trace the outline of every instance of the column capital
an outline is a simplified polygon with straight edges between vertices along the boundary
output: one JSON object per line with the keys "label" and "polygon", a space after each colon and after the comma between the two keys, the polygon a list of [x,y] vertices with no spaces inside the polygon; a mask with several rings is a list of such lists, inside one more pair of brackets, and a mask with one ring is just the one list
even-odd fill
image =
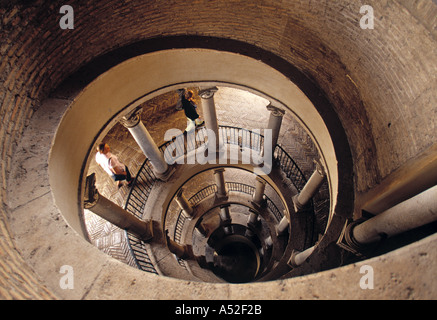
{"label": "column capital", "polygon": [[273,116],[279,117],[283,117],[285,114],[285,110],[279,108],[274,106],[270,103],[267,107],[266,105],[267,110],[270,111]]}
{"label": "column capital", "polygon": [[231,224],[232,220],[230,210],[230,205],[225,205],[220,207],[220,214],[219,214],[221,221],[225,224]]}
{"label": "column capital", "polygon": [[295,213],[297,213],[301,211],[305,206],[306,205],[304,205],[299,202],[299,194],[296,194],[296,195],[292,197],[292,203],[293,201],[294,209]]}
{"label": "column capital", "polygon": [[316,169],[315,169],[320,176],[325,177],[326,175],[326,174],[319,160],[314,160],[314,162],[316,165]]}
{"label": "column capital", "polygon": [[140,116],[142,111],[142,107],[137,107],[137,108],[133,110],[124,116],[123,117],[120,121],[124,127],[125,126],[127,128],[131,128],[137,126],[141,120],[141,118]]}
{"label": "column capital", "polygon": [[216,91],[217,93],[218,89],[217,87],[213,87],[211,88],[201,89],[198,94],[203,99],[209,99],[213,97]]}
{"label": "column capital", "polygon": [[260,213],[255,210],[251,209],[249,209],[250,214],[248,219],[247,222],[248,227],[250,227],[254,229],[261,227],[261,220],[259,219],[260,215]]}
{"label": "column capital", "polygon": [[190,203],[188,199],[184,196],[183,191],[184,193],[185,189],[184,187],[181,187],[178,191],[176,195],[176,201],[180,207],[188,217],[192,217],[194,212],[193,208]]}
{"label": "column capital", "polygon": [[231,204],[230,203],[227,203],[220,205],[220,209],[230,208]]}
{"label": "column capital", "polygon": [[226,171],[225,170],[224,168],[218,168],[213,170],[214,174],[218,174]]}
{"label": "column capital", "polygon": [[181,187],[176,194],[177,197],[182,197],[183,195],[184,190],[185,192],[185,187]]}
{"label": "column capital", "polygon": [[268,184],[267,183],[266,180],[260,177],[261,176],[256,176],[256,178],[255,178],[257,182],[259,182],[264,185]]}
{"label": "column capital", "polygon": [[173,240],[169,237],[168,230],[165,231],[166,242],[168,249],[179,258],[185,260],[194,258],[194,256],[191,245],[184,245],[180,244]]}
{"label": "column capital", "polygon": [[289,226],[289,221],[285,215],[276,227],[276,235],[279,236],[285,233]]}

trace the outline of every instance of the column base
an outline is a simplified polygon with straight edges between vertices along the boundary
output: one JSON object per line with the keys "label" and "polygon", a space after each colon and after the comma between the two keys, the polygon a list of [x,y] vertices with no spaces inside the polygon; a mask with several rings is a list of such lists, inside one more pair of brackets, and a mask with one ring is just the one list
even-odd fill
{"label": "column base", "polygon": [[305,205],[301,204],[298,200],[299,194],[296,195],[292,197],[292,201],[294,205],[294,209],[295,213],[299,213],[299,212],[303,211],[303,210],[305,207]]}
{"label": "column base", "polygon": [[336,244],[341,248],[349,252],[360,258],[366,258],[365,253],[366,246],[360,244],[354,239],[353,234],[353,228],[366,220],[362,219],[354,221],[350,219],[345,222],[341,234],[338,239]]}
{"label": "column base", "polygon": [[215,194],[217,200],[223,202],[223,201],[227,201],[229,197],[227,194],[224,194],[217,192]]}
{"label": "column base", "polygon": [[[140,239],[145,242],[149,242],[154,238],[153,225],[152,221],[148,220],[150,221],[144,221],[146,226],[146,232],[141,235],[139,235]],[[130,231],[128,230],[127,230],[128,232]]]}
{"label": "column base", "polygon": [[291,268],[297,268],[301,266],[313,253],[315,249],[315,245],[314,247],[309,248],[302,252],[301,252],[297,250],[293,250],[290,258],[287,263]]}
{"label": "column base", "polygon": [[160,180],[164,182],[167,182],[169,180],[176,170],[175,168],[169,166],[166,172],[162,173],[158,173],[154,172],[155,177]]}
{"label": "column base", "polygon": [[275,228],[276,234],[278,237],[283,235],[287,232],[289,231],[290,222],[288,218],[284,215],[280,222],[277,224]]}
{"label": "column base", "polygon": [[294,249],[292,252],[290,259],[287,261],[287,265],[292,268],[298,268],[299,266],[296,262],[295,258],[297,254],[302,253],[299,251]]}
{"label": "column base", "polygon": [[250,202],[255,209],[256,210],[259,212],[261,210],[266,207],[267,201],[268,200],[264,199],[259,203],[252,201]]}

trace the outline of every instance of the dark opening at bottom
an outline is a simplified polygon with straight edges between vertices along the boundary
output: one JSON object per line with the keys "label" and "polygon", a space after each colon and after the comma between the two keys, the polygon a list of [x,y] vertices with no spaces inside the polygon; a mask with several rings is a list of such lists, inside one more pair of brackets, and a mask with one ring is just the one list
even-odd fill
{"label": "dark opening at bottom", "polygon": [[245,283],[253,281],[256,276],[259,269],[259,258],[255,248],[252,246],[246,243],[238,241],[234,241],[226,244],[214,253],[214,274],[231,283]]}

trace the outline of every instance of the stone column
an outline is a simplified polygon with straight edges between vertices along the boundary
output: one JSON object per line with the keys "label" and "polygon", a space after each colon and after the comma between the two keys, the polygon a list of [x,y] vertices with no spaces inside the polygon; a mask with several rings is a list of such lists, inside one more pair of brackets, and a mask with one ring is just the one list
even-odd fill
{"label": "stone column", "polygon": [[152,223],[149,221],[145,221],[141,220],[100,194],[99,193],[95,185],[96,180],[94,172],[93,174],[87,177],[84,200],[84,208],[89,210],[111,223],[118,227],[134,234],[145,241],[150,240],[153,236]]}
{"label": "stone column", "polygon": [[255,164],[256,164],[260,167],[255,168],[255,173],[261,175],[268,175],[271,171],[273,167],[274,163],[274,153],[276,145],[277,145],[283,118],[285,111],[269,104],[266,108],[270,111],[269,121],[268,122],[267,127],[264,131],[264,141],[262,145],[259,154],[260,157],[257,161],[255,154],[253,159]]}
{"label": "stone column", "polygon": [[311,256],[314,251],[316,247],[314,246],[312,247],[311,247],[302,252],[296,251],[293,252],[291,257],[288,262],[288,265],[294,268],[296,268],[300,266],[307,260],[309,256]]}
{"label": "stone column", "polygon": [[162,180],[166,181],[170,176],[172,172],[165,160],[164,157],[151,136],[147,129],[142,122],[140,116],[142,108],[138,108],[125,116],[124,116],[121,122],[128,130],[131,134],[145,155],[149,160],[153,168],[156,177]]}
{"label": "stone column", "polygon": [[253,210],[249,210],[250,214],[249,212],[248,224],[253,225],[251,226],[255,226],[257,224],[258,220],[258,214],[259,216],[258,212],[257,212]]}
{"label": "stone column", "polygon": [[194,258],[193,249],[192,251],[192,246],[188,245],[182,245],[176,242],[170,238],[168,234],[168,230],[167,229],[165,235],[166,239],[166,243],[169,250],[171,252],[176,255],[179,259],[189,260]]}
{"label": "stone column", "polygon": [[316,193],[324,181],[325,175],[324,171],[321,164],[315,160],[316,165],[316,169],[300,193],[294,196],[293,200],[295,212],[300,212]]}
{"label": "stone column", "polygon": [[397,205],[370,219],[362,223],[355,226],[351,231],[353,240],[360,245],[369,244],[381,240],[381,237],[390,237],[425,225],[437,221],[437,185],[426,191]]}
{"label": "stone column", "polygon": [[226,185],[224,177],[224,173],[225,169],[224,168],[214,169],[214,175],[217,187],[217,195],[219,198],[228,196],[227,195],[227,192]]}
{"label": "stone column", "polygon": [[249,215],[247,223],[248,228],[246,232],[246,235],[250,237],[254,235],[250,228],[255,229],[259,228],[260,226],[260,221],[258,220],[259,216],[259,212],[258,212],[251,209],[249,211]]}
{"label": "stone column", "polygon": [[287,229],[289,225],[289,222],[286,216],[284,214],[284,216],[277,226],[276,227],[276,232],[277,236],[279,236],[283,234]]}
{"label": "stone column", "polygon": [[256,178],[255,192],[253,198],[253,202],[259,206],[261,205],[264,200],[264,194],[265,190],[266,182],[265,180],[258,176]]}
{"label": "stone column", "polygon": [[230,208],[229,210],[230,205],[224,205],[220,207],[220,219],[222,222],[226,234],[230,234],[231,232],[230,225],[232,220],[231,217],[230,212]]}
{"label": "stone column", "polygon": [[206,229],[205,228],[202,224],[198,224],[196,227],[196,228],[199,232],[201,234],[205,237],[209,236],[208,235],[208,230]]}
{"label": "stone column", "polygon": [[265,239],[265,243],[267,248],[271,248],[273,245],[273,241],[271,236],[269,236],[269,237]]}
{"label": "stone column", "polygon": [[230,223],[231,219],[230,212],[230,208],[229,210],[230,205],[224,205],[220,207],[220,215],[221,221],[225,222],[226,223]]}
{"label": "stone column", "polygon": [[194,210],[189,202],[183,194],[184,190],[184,188],[180,188],[176,195],[176,201],[187,217],[192,217],[193,215]]}
{"label": "stone column", "polygon": [[205,120],[205,127],[215,133],[216,151],[217,153],[220,149],[219,129],[214,99],[214,94],[219,90],[216,86],[211,88],[203,89],[199,91],[199,95],[202,100],[202,104],[203,116]]}

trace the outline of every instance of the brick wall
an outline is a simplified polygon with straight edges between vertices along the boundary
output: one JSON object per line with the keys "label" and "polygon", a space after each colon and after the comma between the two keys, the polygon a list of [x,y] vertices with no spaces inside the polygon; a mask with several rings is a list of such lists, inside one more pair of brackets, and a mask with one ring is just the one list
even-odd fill
{"label": "brick wall", "polygon": [[7,180],[14,150],[27,121],[43,99],[68,76],[96,57],[112,50],[144,39],[175,35],[201,35],[227,38],[243,41],[273,53],[294,65],[321,88],[332,103],[345,129],[351,148],[356,176],[356,191],[366,191],[408,160],[427,148],[436,140],[437,109],[435,96],[437,67],[436,50],[436,26],[437,6],[430,1],[368,0],[375,10],[375,30],[363,30],[359,27],[360,5],[357,1],[302,0],[210,1],[205,0],[181,1],[124,1],[110,0],[106,1],[76,0],[68,1],[75,11],[75,30],[61,30],[59,26],[59,9],[65,1],[0,1],[0,194],[2,205],[0,240],[0,297],[45,298],[49,296],[20,259],[13,246],[4,213],[7,208]]}

